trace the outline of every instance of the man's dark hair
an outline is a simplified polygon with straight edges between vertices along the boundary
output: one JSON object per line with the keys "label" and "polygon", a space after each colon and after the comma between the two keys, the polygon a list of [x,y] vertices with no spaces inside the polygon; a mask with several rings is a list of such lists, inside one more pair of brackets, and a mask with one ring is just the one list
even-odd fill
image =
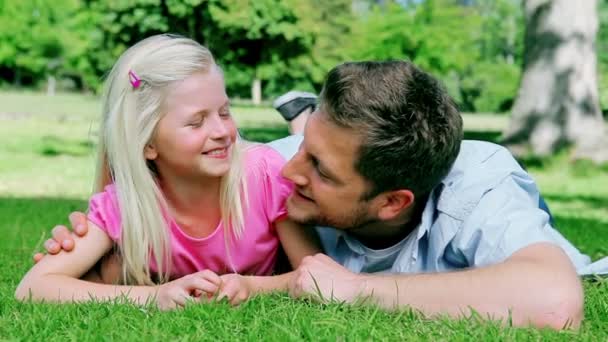
{"label": "man's dark hair", "polygon": [[363,199],[369,199],[384,191],[407,189],[412,190],[416,197],[427,195],[448,173],[459,152],[463,134],[461,116],[454,102],[436,79],[407,61],[384,61],[380,62],[355,62],[339,65],[329,72],[320,97],[320,108],[331,122],[339,126],[355,130],[361,140],[359,155],[353,167],[373,186]]}

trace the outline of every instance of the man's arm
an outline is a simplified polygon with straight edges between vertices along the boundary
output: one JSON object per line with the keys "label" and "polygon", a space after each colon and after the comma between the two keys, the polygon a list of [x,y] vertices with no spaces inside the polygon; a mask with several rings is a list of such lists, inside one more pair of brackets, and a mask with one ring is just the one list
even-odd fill
{"label": "man's arm", "polygon": [[323,254],[304,259],[290,285],[290,293],[295,296],[321,296],[325,299],[337,299],[352,303],[362,299],[389,310],[413,308],[428,316],[447,315],[458,318],[470,316],[472,309],[487,319],[506,321],[510,319],[515,326],[530,326],[559,328],[578,327],[583,317],[583,292],[581,283],[569,259],[560,248],[548,243],[538,243],[521,249],[503,262],[491,266],[446,273],[408,274],[353,274]]}

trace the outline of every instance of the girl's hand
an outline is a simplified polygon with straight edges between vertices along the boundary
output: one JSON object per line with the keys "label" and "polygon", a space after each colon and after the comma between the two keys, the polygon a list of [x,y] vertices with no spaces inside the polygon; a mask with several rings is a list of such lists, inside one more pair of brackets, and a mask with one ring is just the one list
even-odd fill
{"label": "girl's hand", "polygon": [[220,288],[222,280],[217,274],[209,270],[205,270],[200,272],[194,273],[164,284],[159,286],[157,294],[157,304],[160,310],[171,310],[177,308],[184,307],[188,301],[197,301],[206,300],[214,296]]}
{"label": "girl's hand", "polygon": [[254,294],[254,290],[251,283],[248,279],[248,277],[237,274],[225,274],[220,276],[221,280],[221,287],[218,295],[217,300],[221,300],[224,298],[226,298],[230,304],[236,306],[249,299],[250,296]]}

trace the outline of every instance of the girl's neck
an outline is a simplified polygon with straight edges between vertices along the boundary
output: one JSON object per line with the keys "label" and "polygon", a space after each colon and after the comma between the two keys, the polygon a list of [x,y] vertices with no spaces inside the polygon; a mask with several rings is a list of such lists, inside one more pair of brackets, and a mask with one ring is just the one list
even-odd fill
{"label": "girl's neck", "polygon": [[204,216],[209,216],[212,212],[219,211],[220,205],[219,200],[221,177],[207,178],[202,178],[196,180],[178,177],[161,177],[159,184],[168,203],[175,215],[191,217]]}

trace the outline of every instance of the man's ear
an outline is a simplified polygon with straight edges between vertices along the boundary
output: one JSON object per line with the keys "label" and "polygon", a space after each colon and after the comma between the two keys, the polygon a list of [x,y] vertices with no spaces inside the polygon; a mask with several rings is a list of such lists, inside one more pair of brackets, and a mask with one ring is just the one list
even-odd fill
{"label": "man's ear", "polygon": [[412,191],[408,190],[394,190],[396,191],[391,191],[381,194],[382,200],[380,207],[378,211],[378,218],[382,220],[389,220],[393,219],[397,217],[412,206],[414,202],[415,197]]}
{"label": "man's ear", "polygon": [[153,143],[151,142],[147,144],[146,145],[144,149],[144,157],[148,160],[154,160],[157,158],[158,154],[156,149]]}

